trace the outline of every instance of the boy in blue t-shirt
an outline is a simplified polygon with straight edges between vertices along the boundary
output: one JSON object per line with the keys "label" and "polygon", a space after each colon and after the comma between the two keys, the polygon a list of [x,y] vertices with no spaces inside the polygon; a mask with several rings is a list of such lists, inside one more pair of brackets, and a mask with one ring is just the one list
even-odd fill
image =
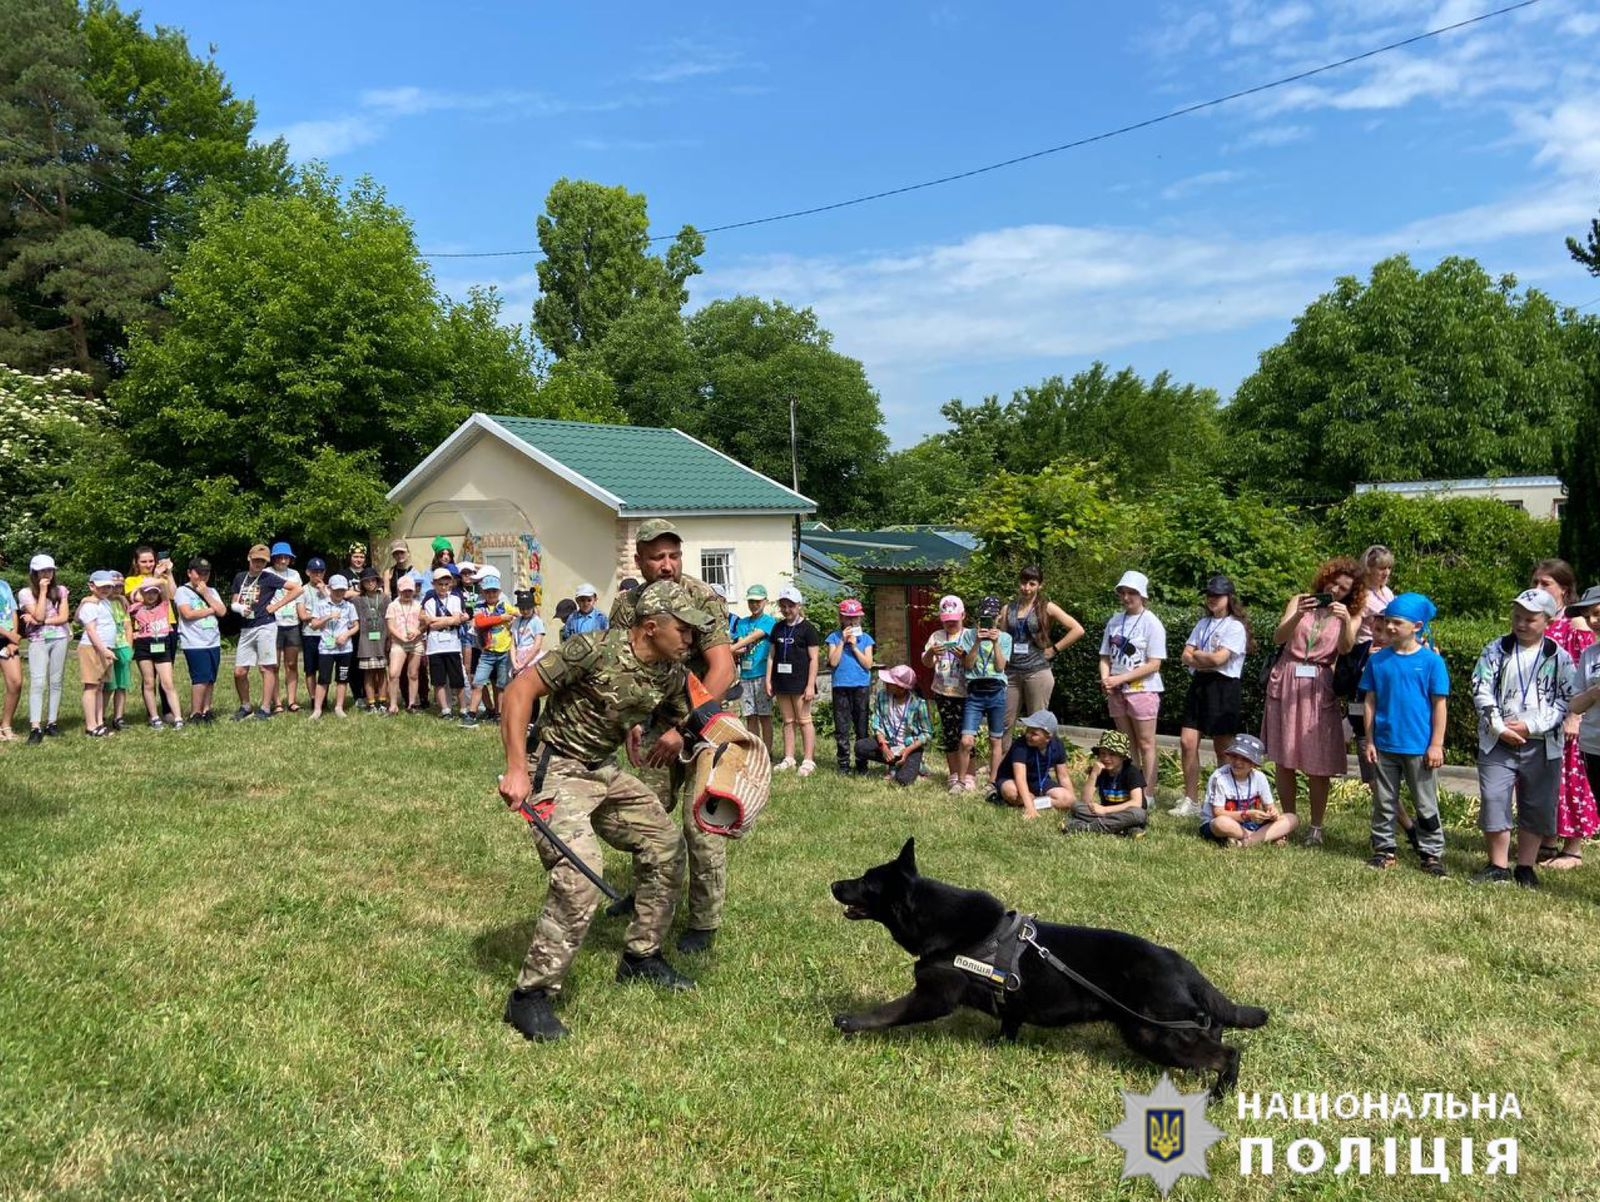
{"label": "boy in blue t-shirt", "polygon": [[773,724],[773,699],[766,689],[771,632],[776,628],[776,618],[765,611],[768,595],[764,585],[754,584],[747,589],[746,598],[749,614],[731,619],[730,635],[733,653],[738,657],[740,713],[746,725],[770,748],[772,742]]}
{"label": "boy in blue t-shirt", "polygon": [[1384,870],[1396,864],[1396,814],[1402,773],[1414,797],[1417,840],[1423,870],[1439,878],[1446,875],[1441,859],[1445,843],[1438,809],[1437,770],[1443,763],[1449,677],[1443,657],[1419,641],[1419,636],[1438,612],[1432,602],[1422,594],[1408,593],[1391,600],[1382,617],[1390,644],[1371,656],[1362,674],[1367,735],[1362,755],[1374,769],[1371,835],[1373,854],[1368,866]]}

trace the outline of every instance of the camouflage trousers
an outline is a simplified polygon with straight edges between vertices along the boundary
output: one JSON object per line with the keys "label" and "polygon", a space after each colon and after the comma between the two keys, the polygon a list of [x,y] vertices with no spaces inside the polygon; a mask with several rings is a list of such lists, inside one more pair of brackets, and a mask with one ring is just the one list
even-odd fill
{"label": "camouflage trousers", "polygon": [[639,778],[653,790],[668,813],[682,800],[683,840],[687,850],[688,874],[687,926],[699,930],[717,930],[721,926],[727,887],[727,837],[705,834],[695,823],[689,799],[684,797],[687,773],[683,764],[675,762],[667,769],[646,768],[639,771]]}
{"label": "camouflage trousers", "polygon": [[[604,868],[601,841],[633,855],[637,909],[625,937],[625,951],[641,957],[658,953],[667,937],[683,887],[685,861],[682,837],[654,793],[641,781],[609,761],[593,771],[575,759],[552,754],[538,799],[554,799],[555,809],[549,823],[552,831],[597,872]],[[536,828],[531,828],[540,859],[550,872],[549,890],[517,982],[518,988],[558,991],[602,901],[602,892],[557,852]],[[530,758],[530,773],[538,764]]]}

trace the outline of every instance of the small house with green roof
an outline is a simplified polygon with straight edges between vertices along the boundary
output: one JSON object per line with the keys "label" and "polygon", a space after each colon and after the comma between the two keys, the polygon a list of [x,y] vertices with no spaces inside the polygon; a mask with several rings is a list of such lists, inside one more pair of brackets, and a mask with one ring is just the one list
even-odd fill
{"label": "small house with green roof", "polygon": [[679,430],[473,414],[387,494],[400,509],[390,537],[405,539],[417,564],[429,564],[433,538],[450,538],[458,559],[493,565],[510,588],[533,588],[548,608],[586,582],[596,585],[606,606],[620,580],[635,574],[634,539],[640,524],[651,518],[670,518],[683,538],[685,572],[722,586],[736,599],[752,584],[763,584],[773,594],[794,575],[796,519],[815,511],[814,502]]}

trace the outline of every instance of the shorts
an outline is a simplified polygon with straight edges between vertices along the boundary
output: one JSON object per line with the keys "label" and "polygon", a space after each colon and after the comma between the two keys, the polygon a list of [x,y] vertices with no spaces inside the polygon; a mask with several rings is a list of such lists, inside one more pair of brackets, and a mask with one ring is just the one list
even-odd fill
{"label": "shorts", "polygon": [[508,685],[510,677],[510,652],[501,652],[483,651],[478,660],[473,678],[474,687],[481,688],[492,682],[497,688],[503,689]]}
{"label": "shorts", "polygon": [[461,653],[458,650],[429,654],[427,658],[430,683],[432,687],[459,690],[465,687],[465,676]]}
{"label": "shorts", "polygon": [[241,630],[236,648],[235,665],[236,670],[254,667],[267,668],[277,668],[277,629],[269,624],[255,627],[246,627]]}
{"label": "shorts", "polygon": [[[1213,831],[1212,823],[1208,820],[1201,825],[1198,832],[1202,838],[1210,842],[1220,845],[1226,845],[1229,837],[1218,834]],[[1240,828],[1249,833],[1259,830],[1264,824],[1257,822],[1239,822]]]}
{"label": "shorts", "polygon": [[1111,693],[1107,696],[1109,712],[1112,719],[1129,718],[1135,721],[1154,721],[1158,716],[1161,698],[1161,693],[1157,692],[1126,693],[1119,690]]}
{"label": "shorts", "polygon": [[82,685],[95,686],[104,684],[110,674],[112,665],[90,644],[80,643],[78,649],[79,670]]}
{"label": "shorts", "polygon": [[133,661],[138,662],[170,663],[175,661],[177,646],[177,636],[173,634],[162,638],[134,638],[132,648]]}
{"label": "shorts", "polygon": [[740,713],[742,717],[770,717],[773,712],[773,699],[767,692],[765,676],[757,679],[741,680],[739,684],[740,694]]}
{"label": "shorts", "polygon": [[941,743],[941,749],[947,754],[955,752],[960,746],[966,700],[965,696],[950,696],[942,694],[933,694],[933,702],[939,716]]}
{"label": "shorts", "polygon": [[354,658],[353,652],[346,651],[338,654],[322,652],[319,657],[317,673],[318,682],[325,686],[337,683],[341,685],[348,683]]}
{"label": "shorts", "polygon": [[1477,766],[1481,799],[1479,821],[1480,829],[1487,834],[1513,830],[1513,810],[1518,829],[1546,836],[1557,835],[1557,805],[1564,759],[1547,757],[1545,739],[1537,738],[1515,749],[1498,742],[1488,753],[1480,754]]}
{"label": "shorts", "polygon": [[209,685],[215,683],[219,675],[222,651],[220,647],[198,649],[184,649],[183,653],[192,685]]}
{"label": "shorts", "polygon": [[971,682],[964,705],[962,736],[976,736],[986,720],[990,739],[1003,739],[1007,733],[1005,722],[1007,702],[1007,691],[1003,682],[996,682],[1001,686],[989,692],[975,691]]}
{"label": "shorts", "polygon": [[115,659],[109,684],[113,692],[126,692],[131,688],[132,680],[133,647],[129,646],[114,648]]}
{"label": "shorts", "polygon": [[294,648],[298,650],[303,644],[303,638],[300,626],[296,623],[291,625],[278,625],[275,644],[278,651]]}
{"label": "shorts", "polygon": [[1192,679],[1185,701],[1181,728],[1196,730],[1203,735],[1211,737],[1233,736],[1239,733],[1242,719],[1242,685],[1240,679],[1225,676],[1215,672],[1197,672]]}

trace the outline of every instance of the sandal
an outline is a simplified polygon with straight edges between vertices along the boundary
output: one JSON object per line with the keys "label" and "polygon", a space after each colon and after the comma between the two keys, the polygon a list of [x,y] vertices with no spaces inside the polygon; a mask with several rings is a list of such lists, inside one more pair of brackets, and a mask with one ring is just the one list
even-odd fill
{"label": "sandal", "polygon": [[1578,868],[1582,866],[1583,859],[1581,853],[1561,851],[1549,859],[1540,862],[1542,867],[1552,870],[1564,871]]}
{"label": "sandal", "polygon": [[300,712],[301,708],[298,703],[292,703],[287,706],[274,712],[284,712],[284,708],[290,713],[296,713]]}
{"label": "sandal", "polygon": [[1368,867],[1377,870],[1387,870],[1396,866],[1396,857],[1393,853],[1377,852],[1367,862]]}
{"label": "sandal", "polygon": [[1561,855],[1565,854],[1561,844],[1542,844],[1538,852],[1536,860],[1537,865],[1544,865]]}

